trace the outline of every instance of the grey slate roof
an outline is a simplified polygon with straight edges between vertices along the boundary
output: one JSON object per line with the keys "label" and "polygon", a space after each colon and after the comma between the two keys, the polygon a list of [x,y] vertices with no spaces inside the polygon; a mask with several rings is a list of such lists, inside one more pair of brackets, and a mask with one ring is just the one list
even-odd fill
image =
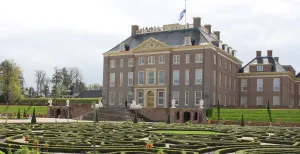
{"label": "grey slate roof", "polygon": [[300,78],[300,71],[296,76],[296,78]]}
{"label": "grey slate roof", "polygon": [[88,90],[90,91],[85,91],[81,93],[76,97],[78,98],[98,98],[102,97],[101,91],[99,90]]}
{"label": "grey slate roof", "polygon": [[119,50],[119,45],[122,43],[129,45],[130,49],[132,49],[136,47],[146,40],[150,38],[151,37],[158,40],[163,43],[167,44],[169,46],[183,46],[184,44],[184,37],[186,37],[191,36],[192,38],[195,42],[195,44],[204,43],[211,43],[211,41],[217,41],[217,40],[205,32],[200,29],[200,28],[195,27],[193,28],[176,30],[168,31],[155,32],[151,33],[138,34],[134,36],[131,36],[110,50],[108,51],[111,52],[118,52]]}
{"label": "grey slate roof", "polygon": [[284,72],[286,71],[278,62],[277,63],[273,57],[255,57],[254,59],[247,64],[242,68],[241,68],[239,72],[242,73],[249,73],[249,66],[252,64],[271,64],[272,66],[272,72]]}

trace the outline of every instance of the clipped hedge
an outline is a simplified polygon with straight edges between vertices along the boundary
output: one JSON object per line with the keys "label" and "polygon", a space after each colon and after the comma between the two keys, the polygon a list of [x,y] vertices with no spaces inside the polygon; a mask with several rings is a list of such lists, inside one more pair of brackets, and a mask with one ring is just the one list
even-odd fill
{"label": "clipped hedge", "polygon": [[47,105],[49,99],[52,99],[52,104],[55,105],[66,105],[66,100],[69,99],[71,105],[72,104],[92,104],[93,102],[98,103],[101,98],[25,98],[19,101],[14,104],[23,105]]}

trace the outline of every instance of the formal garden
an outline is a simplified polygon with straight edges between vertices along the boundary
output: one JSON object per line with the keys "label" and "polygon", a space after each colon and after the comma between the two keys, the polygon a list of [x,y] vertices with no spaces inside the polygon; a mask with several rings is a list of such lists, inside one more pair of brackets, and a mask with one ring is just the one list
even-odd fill
{"label": "formal garden", "polygon": [[233,126],[231,125],[204,125],[187,123],[183,124],[147,123],[140,122],[134,123],[129,121],[120,123],[104,122],[96,123],[95,128],[95,137],[93,141],[93,123],[80,123],[76,122],[70,123],[42,124],[0,124],[0,150],[4,153],[10,153],[10,151],[17,153],[21,153],[29,149],[43,153],[93,153],[93,144],[94,142],[97,153],[124,154],[149,153],[167,154],[200,153],[214,153],[218,154],[233,153],[241,154],[256,153],[300,153],[300,128],[274,127]]}

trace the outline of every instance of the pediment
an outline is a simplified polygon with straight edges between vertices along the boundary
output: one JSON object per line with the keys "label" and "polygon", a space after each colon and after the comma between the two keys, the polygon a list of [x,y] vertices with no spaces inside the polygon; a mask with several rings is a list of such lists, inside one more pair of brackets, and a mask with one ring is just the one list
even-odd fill
{"label": "pediment", "polygon": [[148,39],[143,42],[135,48],[134,47],[133,51],[143,51],[158,50],[163,50],[169,48],[169,46],[164,43],[160,42],[160,41],[155,39],[151,37],[151,38]]}

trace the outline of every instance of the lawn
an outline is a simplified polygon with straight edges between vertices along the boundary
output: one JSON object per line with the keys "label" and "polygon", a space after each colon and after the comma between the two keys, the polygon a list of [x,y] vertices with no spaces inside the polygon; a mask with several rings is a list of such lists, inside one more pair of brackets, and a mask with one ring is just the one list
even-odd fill
{"label": "lawn", "polygon": [[[20,109],[22,115],[24,111],[24,108],[26,112],[28,110],[27,114],[32,114],[33,110],[34,107],[37,114],[40,114],[38,113],[43,114],[47,114],[48,110],[48,106],[32,106],[29,110],[27,109],[31,106],[9,106],[7,109],[7,105],[0,105],[0,114],[8,114],[13,113],[17,114],[19,109]],[[6,108],[6,112],[5,110]]]}
{"label": "lawn", "polygon": [[[241,115],[244,114],[244,120],[246,121],[269,122],[269,119],[268,114],[266,109],[222,109],[221,107],[220,114],[220,119],[223,120],[240,121],[241,119]],[[300,122],[300,110],[298,109],[271,109],[271,113],[273,122],[275,122],[277,118],[280,118],[280,122]],[[217,120],[217,109],[213,109],[212,117],[211,117],[208,119]]]}
{"label": "lawn", "polygon": [[173,130],[154,130],[156,131],[151,131],[151,132],[163,134],[174,134],[181,135],[179,134],[190,135],[198,135],[200,134],[205,135],[209,134],[207,135],[218,134],[223,134],[223,133],[208,131],[187,131],[181,130],[183,131]]}

